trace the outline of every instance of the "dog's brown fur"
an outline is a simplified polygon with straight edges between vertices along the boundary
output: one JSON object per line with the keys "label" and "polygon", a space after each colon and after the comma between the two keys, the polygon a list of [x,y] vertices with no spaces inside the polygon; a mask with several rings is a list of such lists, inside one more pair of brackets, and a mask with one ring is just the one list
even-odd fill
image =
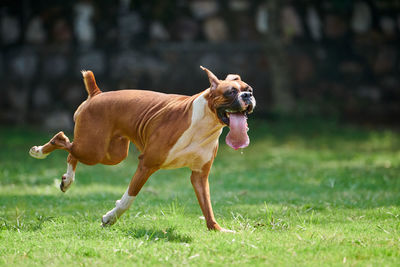
{"label": "dog's brown fur", "polygon": [[[78,162],[89,165],[100,164],[114,165],[119,163],[128,156],[129,142],[133,142],[140,152],[138,167],[129,185],[128,192],[129,196],[136,196],[151,174],[161,168],[175,168],[187,166],[192,169],[191,181],[209,229],[222,230],[215,220],[211,206],[208,179],[209,172],[218,148],[218,138],[224,125],[216,114],[216,109],[221,105],[228,105],[224,92],[236,86],[239,91],[248,91],[250,87],[240,79],[239,75],[228,75],[227,79],[220,81],[208,70],[203,68],[209,76],[211,87],[201,93],[191,96],[174,95],[142,90],[126,90],[106,92],[101,92],[96,83],[93,73],[89,71],[82,72],[86,89],[88,93],[88,99],[79,106],[74,115],[75,125],[73,143],[62,131],[57,134],[47,143],[41,147],[41,154],[46,155],[57,149],[62,149],[69,152],[67,161],[75,171]],[[194,101],[202,95],[207,103],[208,108],[204,108],[204,115],[207,120],[207,124],[200,127],[193,136],[189,136],[196,145],[194,146],[179,147],[178,142],[184,135],[192,124]],[[60,187],[63,192],[69,185],[65,185],[62,180]],[[171,155],[171,151],[177,151],[177,156]],[[33,147],[30,151],[36,151],[39,147]]]}

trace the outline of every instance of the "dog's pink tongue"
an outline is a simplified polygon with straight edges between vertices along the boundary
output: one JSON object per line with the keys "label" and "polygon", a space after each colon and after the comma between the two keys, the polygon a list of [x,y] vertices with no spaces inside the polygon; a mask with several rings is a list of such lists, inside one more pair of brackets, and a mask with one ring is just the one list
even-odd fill
{"label": "dog's pink tongue", "polygon": [[231,113],[229,117],[230,123],[229,121],[229,126],[230,130],[227,136],[226,137],[226,143],[230,146],[235,149],[247,147],[249,144],[249,138],[247,134],[248,129],[247,126],[247,120],[246,116],[241,113]]}

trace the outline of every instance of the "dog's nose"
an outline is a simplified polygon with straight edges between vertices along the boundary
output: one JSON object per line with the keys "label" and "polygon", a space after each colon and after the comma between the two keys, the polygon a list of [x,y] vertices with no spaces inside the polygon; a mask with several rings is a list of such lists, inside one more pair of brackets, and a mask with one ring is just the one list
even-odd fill
{"label": "dog's nose", "polygon": [[252,93],[250,92],[243,92],[241,95],[241,96],[243,99],[244,100],[248,99],[252,97]]}

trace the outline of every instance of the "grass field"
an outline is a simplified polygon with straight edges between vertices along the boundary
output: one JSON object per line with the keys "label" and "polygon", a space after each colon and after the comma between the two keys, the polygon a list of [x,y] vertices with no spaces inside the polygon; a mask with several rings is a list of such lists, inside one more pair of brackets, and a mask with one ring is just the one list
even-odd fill
{"label": "grass field", "polygon": [[28,151],[31,146],[45,143],[54,133],[41,133],[28,129],[0,128],[0,265],[7,266],[104,266],[169,265],[264,266],[335,266],[339,265],[360,266],[395,266],[400,264],[400,134],[387,130],[368,130],[339,126],[334,123],[309,120],[268,122],[253,120],[250,125],[251,146],[241,151],[235,151],[227,147],[222,139],[220,149],[210,176],[212,200],[217,220],[223,227],[235,230],[236,234],[212,232],[207,230],[190,182],[190,171],[186,169],[158,172],[151,177],[128,212],[112,228],[100,228],[100,217],[114,206],[125,190],[136,167],[138,152],[132,149],[129,158],[117,166],[91,166],[78,165],[75,183],[65,195],[58,188],[61,176],[66,170],[66,152],[58,151],[42,161],[29,158]]}

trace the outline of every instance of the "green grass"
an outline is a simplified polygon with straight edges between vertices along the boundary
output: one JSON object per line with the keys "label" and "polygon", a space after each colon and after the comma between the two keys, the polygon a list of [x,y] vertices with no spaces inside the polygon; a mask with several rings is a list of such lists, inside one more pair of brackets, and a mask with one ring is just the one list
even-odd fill
{"label": "green grass", "polygon": [[138,153],[132,149],[128,159],[116,166],[90,166],[78,165],[75,183],[65,195],[58,188],[59,181],[66,168],[66,151],[57,151],[43,161],[28,157],[28,148],[46,142],[54,133],[39,133],[31,130],[0,127],[0,266],[63,266],[67,265],[108,266],[156,265],[161,266],[179,265],[256,266],[322,266],[350,265],[355,266],[394,266],[400,264],[400,134],[387,130],[368,130],[339,126],[334,123],[309,120],[265,122],[253,120],[250,126],[251,145],[242,152],[229,149],[222,140],[210,177],[212,199],[215,215],[221,226],[235,230],[236,234],[211,232],[207,230],[190,182],[190,171],[186,169],[158,172],[151,177],[128,212],[112,228],[100,228],[100,217],[114,206],[125,190],[136,167]]}

